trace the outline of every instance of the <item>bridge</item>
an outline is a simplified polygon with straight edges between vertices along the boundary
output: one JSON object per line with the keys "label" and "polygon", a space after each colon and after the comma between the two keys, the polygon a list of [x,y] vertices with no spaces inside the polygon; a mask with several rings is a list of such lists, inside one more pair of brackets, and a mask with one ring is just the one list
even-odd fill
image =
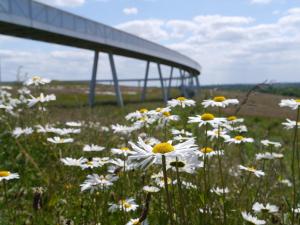
{"label": "bridge", "polygon": [[0,33],[2,34],[46,42],[53,43],[90,50],[94,51],[94,59],[92,73],[89,88],[89,104],[93,106],[95,99],[95,91],[97,76],[99,52],[107,53],[109,57],[109,61],[118,105],[123,106],[123,100],[120,88],[119,81],[114,59],[114,55],[118,55],[133,58],[145,60],[146,64],[145,74],[143,78],[144,83],[142,94],[142,101],[146,99],[147,84],[149,80],[149,75],[150,63],[156,63],[162,92],[163,100],[166,102],[169,96],[164,80],[162,72],[161,65],[165,65],[170,67],[169,82],[169,89],[172,81],[176,78],[173,75],[175,69],[179,70],[182,91],[185,93],[186,81],[188,80],[190,84],[195,84],[199,89],[199,76],[201,72],[201,67],[197,62],[178,52],[155,43],[98,22],[78,16],[74,14],[31,0],[0,0]]}

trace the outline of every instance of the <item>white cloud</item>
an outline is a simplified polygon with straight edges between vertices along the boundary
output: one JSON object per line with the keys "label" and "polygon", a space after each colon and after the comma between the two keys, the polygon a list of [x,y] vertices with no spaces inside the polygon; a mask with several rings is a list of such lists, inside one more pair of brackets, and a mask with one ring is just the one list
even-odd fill
{"label": "white cloud", "polygon": [[254,4],[268,4],[272,2],[272,0],[251,0],[251,3]]}
{"label": "white cloud", "polygon": [[[248,17],[236,17],[217,15],[198,16],[190,20],[160,20],[159,23],[152,23],[151,20],[145,20],[130,22],[126,23],[125,29],[135,27],[132,32],[151,40],[158,33],[166,35],[157,35],[156,40],[161,42],[168,39],[168,47],[179,51],[199,62],[203,68],[202,83],[229,83],[260,82],[266,79],[272,79],[284,81],[294,81],[297,79],[293,71],[297,71],[300,67],[299,63],[300,57],[298,53],[300,50],[300,10],[296,8],[289,10],[274,23],[264,24],[257,23],[254,18]],[[150,23],[156,29],[148,29]],[[139,24],[138,28],[132,25]]]}
{"label": "white cloud", "polygon": [[134,15],[138,14],[138,9],[136,7],[132,7],[130,8],[125,8],[123,9],[123,13],[126,15]]}
{"label": "white cloud", "polygon": [[35,0],[49,5],[65,7],[75,7],[83,5],[85,2],[85,0]]}
{"label": "white cloud", "polygon": [[[165,43],[169,47],[182,53],[196,60],[202,65],[203,73],[201,80],[202,84],[217,83],[258,83],[267,79],[281,81],[299,81],[299,76],[295,73],[300,70],[300,11],[298,7],[279,14],[277,21],[265,24],[259,23],[253,18],[216,15],[197,16],[189,20],[174,19],[170,20],[159,20],[155,19],[130,21],[116,26],[116,27],[156,42]],[[93,52],[56,46],[51,51],[33,50],[40,48],[35,48],[19,51],[17,46],[20,46],[21,40],[15,38],[15,49],[11,50],[5,44],[0,53],[3,69],[6,78],[15,77],[17,65],[24,65],[23,71],[28,71],[33,74],[37,73],[49,77],[68,79],[90,79],[93,57]],[[116,57],[117,70],[119,74],[130,75],[134,77],[143,77],[145,63],[129,60],[124,58]],[[107,61],[107,56],[101,55],[100,59],[99,72],[101,78],[111,78],[110,71]],[[153,73],[157,72],[157,68],[153,68]]]}
{"label": "white cloud", "polygon": [[167,31],[162,28],[165,22],[162,20],[151,19],[147,20],[135,20],[120,24],[116,26],[118,28],[127,32],[129,32],[144,38],[154,41],[160,41],[169,39],[169,35]]}

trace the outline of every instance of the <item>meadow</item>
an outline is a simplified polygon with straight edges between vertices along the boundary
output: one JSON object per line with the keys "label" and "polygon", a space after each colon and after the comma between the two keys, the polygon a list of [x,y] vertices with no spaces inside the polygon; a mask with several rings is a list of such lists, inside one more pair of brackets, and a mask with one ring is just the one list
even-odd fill
{"label": "meadow", "polygon": [[167,225],[190,225],[225,224],[229,225],[252,224],[300,224],[300,160],[298,136],[299,114],[300,102],[297,97],[287,97],[266,93],[252,93],[247,98],[247,93],[239,90],[225,90],[206,89],[193,99],[187,99],[179,96],[178,90],[172,90],[172,98],[166,106],[159,100],[161,92],[158,88],[150,88],[147,102],[140,102],[140,89],[122,87],[126,104],[124,108],[115,107],[115,97],[110,94],[112,88],[98,85],[96,100],[97,104],[91,109],[87,104],[87,87],[82,84],[64,84],[52,82],[48,79],[35,76],[22,85],[4,86],[0,87],[0,145],[0,224],[7,224],[110,225]]}

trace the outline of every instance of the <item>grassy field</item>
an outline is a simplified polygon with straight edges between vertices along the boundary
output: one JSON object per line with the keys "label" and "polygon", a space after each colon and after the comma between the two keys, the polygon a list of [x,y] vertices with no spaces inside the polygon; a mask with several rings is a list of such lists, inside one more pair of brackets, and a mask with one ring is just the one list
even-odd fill
{"label": "grassy field", "polygon": [[[247,92],[238,90],[204,89],[194,98],[196,106],[183,108],[179,106],[172,108],[171,113],[155,109],[165,107],[161,100],[161,91],[157,88],[149,88],[147,102],[140,102],[140,88],[121,87],[124,94],[125,108],[120,108],[116,106],[112,87],[97,85],[96,105],[91,109],[87,104],[87,85],[54,83],[49,85],[30,88],[33,96],[37,96],[42,92],[56,94],[56,100],[48,103],[38,102],[30,109],[27,102],[15,105],[12,111],[18,115],[1,110],[0,142],[1,146],[0,159],[0,224],[83,224],[117,225],[121,224],[186,225],[226,224],[230,225],[251,224],[300,224],[298,209],[300,201],[299,185],[300,175],[300,158],[298,150],[298,135],[295,129],[284,129],[282,123],[288,118],[296,121],[296,111],[288,108],[281,108],[278,104],[285,97],[268,93],[253,92],[247,98]],[[220,135],[212,140],[207,133],[214,128],[210,124],[199,127],[197,123],[188,123],[188,117],[212,113],[217,118],[227,118],[232,115],[246,120],[239,125],[245,125],[249,131],[240,133],[237,129],[238,125],[234,125],[232,130],[227,130],[219,125],[214,127]],[[157,162],[143,169],[139,165],[144,156],[134,158],[123,154],[119,155],[111,151],[112,148],[135,151],[139,135],[151,149],[151,157],[157,157]],[[196,142],[191,146],[187,145],[190,150],[186,155],[176,155],[176,146],[185,139],[179,141],[173,133],[172,129],[189,131]],[[204,108],[201,104],[204,99],[210,99],[216,96],[224,96],[228,99],[238,99],[241,104],[219,109],[215,107]],[[126,134],[113,131],[110,126],[117,123],[132,127],[135,121],[148,123]],[[57,128],[81,129],[80,133],[58,134],[52,131],[38,132],[35,126],[41,125],[44,129],[48,125]],[[81,185],[93,174],[109,177],[96,179],[92,189],[81,191]],[[126,115],[140,109],[148,117],[133,121],[125,120]],[[257,160],[257,154],[266,152],[282,154],[284,158]],[[83,156],[86,160],[76,166],[66,166],[61,160],[67,157],[78,159]],[[252,209],[255,203],[275,205],[277,210],[262,209],[258,212]],[[225,141],[232,137],[235,141],[242,138],[254,138],[253,142],[238,144],[230,144]],[[83,146],[92,144],[104,147],[102,151],[83,151]],[[28,134],[13,135],[16,127],[34,129]],[[71,143],[51,143],[48,138],[61,137],[61,141],[73,138]],[[280,142],[282,146],[277,148],[271,144],[265,147],[260,140],[267,140]],[[19,179],[6,180],[7,172],[18,173]],[[144,122],[151,117],[150,109],[157,113],[154,122]],[[17,89],[22,87],[15,87],[7,92],[18,98]],[[5,106],[11,97],[5,97],[1,90],[2,102]],[[179,97],[178,89],[172,89],[172,97]],[[220,136],[223,131],[230,136],[224,139]],[[172,115],[178,115],[179,121],[170,119]],[[261,171],[265,174],[257,178],[256,171]],[[171,147],[164,142],[173,140]],[[145,190],[144,186],[152,186],[151,190]],[[47,111],[39,110],[39,107],[46,107]],[[68,127],[66,122],[76,121]],[[254,217],[245,216],[245,212],[250,213]],[[246,170],[240,169],[239,165],[245,166]],[[134,204],[127,199],[134,198]],[[151,142],[153,137],[159,142]],[[112,163],[119,159],[121,163]],[[218,151],[223,150],[223,155]]]}

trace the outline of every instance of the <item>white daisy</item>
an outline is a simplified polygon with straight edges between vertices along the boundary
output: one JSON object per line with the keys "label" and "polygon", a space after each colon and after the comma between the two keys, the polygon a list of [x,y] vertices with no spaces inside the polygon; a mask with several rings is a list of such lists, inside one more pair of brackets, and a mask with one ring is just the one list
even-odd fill
{"label": "white daisy", "polygon": [[189,140],[182,143],[177,144],[173,146],[171,141],[167,142],[158,143],[153,147],[147,144],[139,137],[137,144],[137,145],[131,142],[129,142],[132,147],[132,150],[136,152],[136,154],[129,156],[129,160],[139,161],[138,162],[137,166],[141,166],[143,168],[152,164],[161,164],[161,161],[162,155],[169,157],[173,156],[174,157],[182,155],[188,152],[190,152],[196,149],[197,148],[194,144],[194,140]]}
{"label": "white daisy", "polygon": [[146,221],[148,220],[145,220],[141,222],[140,223],[140,219],[138,218],[134,219],[129,219],[131,220],[127,223],[125,224],[128,225],[148,225],[150,224]]}
{"label": "white daisy", "polygon": [[[164,186],[164,178],[163,173],[161,170],[159,173],[155,174],[154,173],[151,177],[151,179],[154,179],[154,181],[156,184],[157,185],[161,188],[165,187]],[[168,185],[172,184],[172,179],[169,177],[167,177],[167,183]]]}
{"label": "white daisy", "polygon": [[226,140],[230,138],[231,137],[227,134],[226,130],[220,128],[218,129],[209,130],[208,129],[207,134],[210,138],[211,140],[216,139],[218,139],[218,137],[223,138],[221,139]]}
{"label": "white daisy", "polygon": [[257,225],[261,225],[266,224],[266,221],[262,220],[260,220],[256,217],[252,215],[251,214],[244,211],[243,210],[242,215],[243,219],[253,224]]}
{"label": "white daisy", "polygon": [[242,137],[244,136],[239,135],[232,138],[228,138],[230,139],[225,140],[225,142],[237,144],[247,143],[251,143],[255,141],[254,140],[253,138]]}
{"label": "white daisy", "polygon": [[204,100],[201,104],[206,108],[210,106],[211,107],[220,107],[224,108],[229,105],[231,104],[234,105],[239,104],[239,101],[236,99],[227,99],[223,96],[217,96],[212,99],[206,100]]}
{"label": "white daisy", "polygon": [[242,118],[238,118],[235,116],[230,116],[226,118],[226,122],[231,125],[238,123],[243,123],[244,121],[244,119]]}
{"label": "white daisy", "polygon": [[277,148],[278,148],[282,146],[280,142],[274,142],[267,140],[262,140],[261,143],[265,146],[271,146]]}
{"label": "white daisy", "polygon": [[203,126],[204,125],[209,124],[213,126],[215,126],[219,124],[223,121],[224,121],[224,118],[215,118],[215,116],[213,114],[209,113],[204,113],[204,114],[192,117],[189,117],[188,123],[199,123],[199,127]]}
{"label": "white daisy", "polygon": [[118,180],[118,177],[109,174],[104,176],[105,175],[92,174],[93,175],[88,175],[86,180],[85,180],[83,184],[80,185],[81,189],[81,191],[91,190],[92,193],[94,190],[105,189],[111,186],[112,186],[114,181]]}
{"label": "white daisy", "polygon": [[19,179],[19,174],[17,173],[12,173],[9,171],[0,171],[0,182],[4,180],[6,180]]}
{"label": "white daisy", "polygon": [[161,191],[160,190],[160,189],[154,186],[144,186],[143,189],[145,192],[154,193]]}
{"label": "white daisy", "polygon": [[66,122],[66,125],[72,127],[81,127],[82,125],[82,123],[81,122],[69,121],[71,122]]}
{"label": "white daisy", "polygon": [[299,108],[300,104],[300,99],[283,99],[282,101],[281,99],[280,105],[279,103],[280,107],[288,107],[292,109],[293,110],[295,110]]}
{"label": "white daisy", "polygon": [[162,126],[163,126],[171,121],[177,121],[181,118],[177,115],[172,115],[170,112],[166,111],[167,112],[163,112],[158,119],[158,123]]}
{"label": "white daisy", "polygon": [[37,86],[39,85],[43,85],[51,82],[51,80],[46,78],[43,78],[39,76],[34,76],[32,77],[26,81],[25,80],[24,85],[28,86],[33,85]]}
{"label": "white daisy", "polygon": [[266,152],[264,153],[260,153],[256,154],[256,160],[264,160],[277,159],[285,157],[283,156],[285,155],[278,153],[274,153]]}
{"label": "white daisy", "polygon": [[110,203],[109,204],[110,206],[108,210],[111,212],[122,211],[124,210],[126,212],[135,211],[139,206],[136,204],[134,199],[132,198],[128,198],[119,201],[118,204]]}
{"label": "white daisy", "polygon": [[195,154],[199,157],[210,157],[220,155],[224,155],[224,151],[222,150],[215,150],[209,147],[204,147],[202,148],[197,148],[197,151],[196,149]]}
{"label": "white daisy", "polygon": [[229,193],[229,189],[226,187],[223,189],[224,188],[214,187],[209,191],[216,194],[220,196],[224,194]]}
{"label": "white daisy", "polygon": [[130,134],[134,131],[138,129],[140,129],[136,126],[126,126],[117,124],[115,125],[111,125],[111,127],[114,133],[125,135],[129,135]]}
{"label": "white daisy", "polygon": [[279,211],[279,209],[276,205],[272,205],[268,203],[265,205],[261,203],[255,202],[252,207],[253,211],[257,213],[264,211],[268,212],[269,213],[275,213]]}
{"label": "white daisy", "polygon": [[108,168],[108,172],[116,174],[119,172],[124,171],[125,168],[125,171],[130,171],[134,170],[136,166],[135,163],[129,163],[128,160],[124,160],[117,158],[109,160],[111,161],[108,162],[111,164],[113,164]]}
{"label": "white daisy", "polygon": [[292,182],[290,180],[286,179],[283,179],[279,181],[279,182],[288,186],[288,187],[292,187]]}
{"label": "white daisy", "polygon": [[48,141],[52,143],[59,144],[67,143],[71,143],[75,140],[72,138],[66,138],[66,139],[58,137],[59,136],[56,136],[52,138],[47,138],[47,142]]}
{"label": "white daisy", "polygon": [[28,135],[33,133],[33,129],[29,127],[24,128],[18,127],[14,129],[12,133],[12,135],[16,138],[17,138],[24,134],[24,135]]}
{"label": "white daisy", "polygon": [[190,107],[188,106],[195,106],[196,102],[195,101],[190,99],[186,99],[185,97],[179,97],[175,99],[173,99],[168,101],[167,104],[170,107],[174,107],[179,106],[183,108],[187,107],[186,106]]}
{"label": "white daisy", "polygon": [[260,177],[265,175],[265,173],[263,171],[259,170],[257,170],[253,167],[247,167],[240,165],[239,164],[239,169],[247,171],[253,173],[255,176]]}
{"label": "white daisy", "polygon": [[297,125],[299,129],[300,127],[300,121],[298,121],[298,122],[287,119],[286,118],[287,122],[283,122],[282,125],[285,125],[283,126],[287,129],[294,129],[296,126]]}
{"label": "white daisy", "polygon": [[83,147],[83,151],[88,152],[97,151],[95,152],[103,151],[105,148],[104,147],[92,144],[90,145],[86,145]]}
{"label": "white daisy", "polygon": [[110,162],[110,161],[108,157],[101,158],[97,157],[94,157],[90,159],[84,163],[80,165],[82,169],[91,169],[101,167]]}
{"label": "white daisy", "polygon": [[135,152],[131,150],[127,147],[123,147],[119,148],[112,148],[111,151],[113,154],[122,155],[124,155],[126,157],[129,155],[136,153]]}
{"label": "white daisy", "polygon": [[56,128],[52,127],[54,128],[49,128],[48,132],[57,134],[62,136],[70,134],[79,134],[81,131],[81,129],[65,128]]}
{"label": "white daisy", "polygon": [[40,102],[40,103],[51,102],[49,101],[54,101],[56,100],[56,96],[54,94],[48,95],[45,96],[42,92],[40,95],[40,96],[37,97],[31,96],[31,99],[28,99],[28,103],[27,103],[29,107],[31,107]]}
{"label": "white daisy", "polygon": [[300,208],[299,208],[292,209],[293,212],[297,214],[300,214]]}
{"label": "white daisy", "polygon": [[147,116],[148,110],[148,109],[143,108],[134,112],[130,113],[127,115],[125,117],[126,120],[135,121],[145,116]]}
{"label": "white daisy", "polygon": [[177,168],[179,172],[184,172],[188,173],[193,174],[197,168],[203,167],[203,162],[198,160],[198,156],[197,158],[196,155],[189,155],[185,156],[169,157],[168,157],[166,161],[166,165],[167,169],[171,169],[176,172]]}
{"label": "white daisy", "polygon": [[183,129],[181,130],[173,129],[172,128],[171,133],[175,136],[181,135],[189,137],[193,136],[194,135],[190,132],[186,131]]}
{"label": "white daisy", "polygon": [[71,157],[68,157],[60,159],[63,164],[64,162],[64,165],[71,166],[80,166],[88,161],[87,159],[82,157],[78,159],[70,158]]}

